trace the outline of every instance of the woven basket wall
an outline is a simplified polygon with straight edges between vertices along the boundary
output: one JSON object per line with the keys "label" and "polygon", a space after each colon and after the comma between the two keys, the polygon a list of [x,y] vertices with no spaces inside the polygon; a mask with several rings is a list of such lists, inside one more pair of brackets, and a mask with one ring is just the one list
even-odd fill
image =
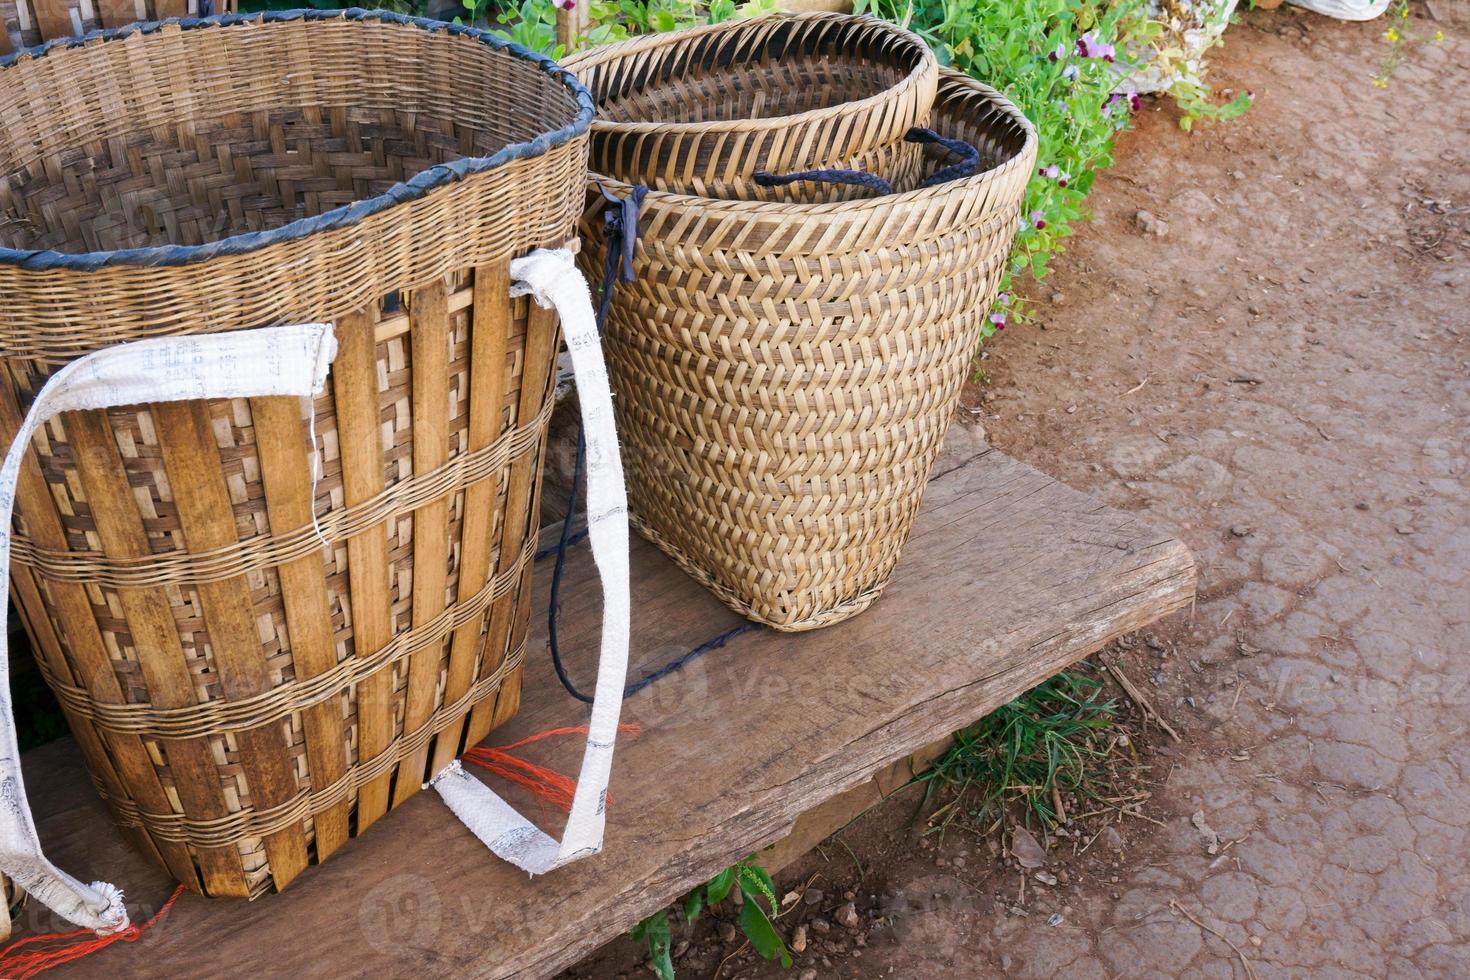
{"label": "woven basket wall", "polygon": [[[0,73],[0,291],[8,300],[0,331],[0,440],[10,440],[31,397],[56,366],[87,351],[135,338],[308,321],[334,321],[340,349],[324,393],[310,405],[284,398],[143,405],[62,416],[38,434],[18,491],[13,567],[16,596],[33,643],[102,793],[131,841],[197,892],[250,897],[286,883],[415,792],[424,780],[518,708],[539,480],[558,331],[554,317],[508,296],[511,258],[570,240],[583,205],[589,94],[551,62],[470,30],[362,11],[234,17],[184,26],[167,24],[20,59]],[[313,485],[309,440],[313,432],[322,470]]]}
{"label": "woven basket wall", "polygon": [[237,10],[237,0],[101,0],[0,0],[0,54],[59,38],[71,37],[102,28],[117,28],[139,21],[229,13]]}
{"label": "woven basket wall", "polygon": [[831,13],[814,13],[734,21],[677,32],[645,36],[580,53],[564,63],[592,91],[600,112],[593,124],[590,166],[594,171],[666,191],[736,200],[841,200],[862,193],[850,187],[761,188],[749,180],[755,171],[781,172],[826,167],[865,169],[907,179],[917,172],[922,154],[902,134],[928,116],[934,98],[939,66],[928,46],[916,35],[874,18]]}
{"label": "woven basket wall", "polygon": [[[802,630],[839,622],[872,604],[887,582],[909,530],[973,356],[1017,227],[1020,201],[1035,162],[1036,138],[1031,124],[995,90],[946,69],[929,126],[977,146],[984,169],[976,176],[882,197],[816,205],[715,200],[652,192],[645,199],[635,262],[636,282],[619,284],[606,333],[635,526],[736,611],[782,630]],[[600,249],[585,251],[589,270],[601,267]],[[929,156],[926,170],[952,161]],[[590,225],[585,239],[600,241]]]}

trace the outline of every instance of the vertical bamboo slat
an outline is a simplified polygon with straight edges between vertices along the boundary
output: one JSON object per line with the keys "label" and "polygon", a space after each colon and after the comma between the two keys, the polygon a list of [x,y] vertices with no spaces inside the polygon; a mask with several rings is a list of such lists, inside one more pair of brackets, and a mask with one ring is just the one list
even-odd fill
{"label": "vertical bamboo slat", "polygon": [[[442,279],[415,291],[409,297],[411,331],[413,472],[430,473],[447,462],[449,450],[449,356],[450,328],[446,289]],[[415,627],[424,627],[442,614],[447,604],[449,497],[440,495],[413,512],[413,538],[412,622]],[[413,654],[409,663],[403,730],[405,739],[419,732],[433,714],[443,643],[437,643]],[[425,779],[429,748],[427,744],[403,760],[393,793],[395,807],[418,790]]]}
{"label": "vertical bamboo slat", "polygon": [[[72,36],[77,33],[74,28],[71,12],[65,0],[29,0],[35,18],[35,22],[44,40],[49,40]],[[18,0],[18,3],[26,3],[28,0]]]}
{"label": "vertical bamboo slat", "polygon": [[[107,551],[132,558],[147,558],[150,553],[147,533],[134,505],[123,464],[103,412],[77,412],[63,417],[99,538]],[[118,594],[151,702],[167,709],[198,703],[168,597],[162,587],[119,590]],[[206,738],[160,740],[160,747],[169,764],[173,785],[186,815],[203,820],[224,818],[229,812],[215,774],[215,759]],[[238,849],[233,847],[199,848],[197,858],[208,894],[248,897],[249,891]],[[181,855],[177,865],[172,859],[168,866],[191,867],[187,852],[181,843],[161,842],[161,849]],[[199,887],[193,875],[180,879]]]}
{"label": "vertical bamboo slat", "polygon": [[122,27],[139,19],[137,15],[137,6],[133,0],[95,0],[99,17],[104,27],[109,28]]}
{"label": "vertical bamboo slat", "polygon": [[[75,684],[80,681],[65,654],[63,643],[44,611],[54,601],[57,609],[75,613],[77,606],[73,590],[51,591],[56,583],[48,583],[49,596],[43,598],[32,570],[16,565],[12,570],[13,589],[22,606],[36,614],[28,617],[31,626],[41,631],[31,634],[42,658],[53,674]],[[125,782],[147,756],[139,741],[116,737],[106,738],[88,721],[68,712],[68,721],[93,774],[111,798],[125,798],[130,788]],[[60,535],[59,525],[47,518],[49,495],[33,454],[29,454],[23,462],[15,497],[17,509],[41,509],[30,530],[39,540],[55,541]],[[21,419],[9,380],[0,370],[0,439],[8,446],[21,426]],[[138,828],[124,825],[123,833],[138,849],[162,859],[162,855]],[[153,784],[140,775],[141,792],[152,795]],[[85,631],[76,643],[84,647],[92,642]],[[98,679],[106,697],[105,680]]]}
{"label": "vertical bamboo slat", "polygon": [[[337,324],[338,354],[333,366],[332,383],[338,411],[338,435],[341,455],[344,503],[349,507],[375,497],[384,487],[384,462],[378,398],[378,367],[375,342],[375,315],[358,313],[344,318]],[[386,526],[379,522],[347,541],[354,649],[357,657],[371,657],[384,647],[392,637],[391,606]],[[376,759],[392,742],[394,731],[391,671],[379,671],[360,683],[357,702],[357,756],[362,762]],[[361,833],[387,811],[392,776],[390,771],[359,787],[357,833]]]}
{"label": "vertical bamboo slat", "polygon": [[[260,398],[250,401],[270,527],[286,531],[312,523],[314,519],[311,477],[312,465],[297,398]],[[277,569],[295,667],[299,676],[312,677],[330,670],[337,662],[321,554],[314,553],[280,565]],[[304,719],[307,759],[313,785],[332,785],[346,773],[343,715],[340,696],[307,708]],[[323,860],[345,843],[350,832],[348,805],[346,800],[314,813],[316,859]]]}
{"label": "vertical bamboo slat", "polygon": [[[174,402],[152,405],[168,477],[183,534],[190,547],[197,550],[224,548],[238,540],[229,493],[220,465],[206,404],[199,402]],[[200,582],[195,585],[222,690],[226,699],[242,698],[266,692],[273,684],[259,652],[259,640],[249,585],[245,575],[218,581]],[[297,794],[298,786],[282,727],[274,724],[235,733],[252,802],[259,810],[284,804]],[[285,887],[308,863],[303,829],[296,824],[266,836],[265,845],[277,889]]]}
{"label": "vertical bamboo slat", "polygon": [[[508,337],[511,328],[509,263],[481,266],[474,271],[469,368],[469,413],[466,450],[472,452],[489,446],[501,433],[506,386]],[[494,505],[499,481],[499,473],[466,486],[463,504],[464,519],[459,566],[458,601],[465,602],[489,581],[496,513]],[[443,701],[453,703],[465,695],[474,674],[475,661],[484,633],[483,616],[455,629],[451,641]],[[466,726],[462,720],[439,734],[431,771],[438,773],[458,754]]]}
{"label": "vertical bamboo slat", "polygon": [[[552,372],[546,365],[553,365],[560,334],[558,319],[554,313],[533,303],[530,307],[515,424],[521,427],[539,409],[551,383]],[[507,574],[520,557],[517,545],[528,531],[536,527],[535,490],[539,480],[538,460],[542,458],[546,433],[541,432],[542,447],[534,457],[522,457],[512,465],[507,482],[506,506],[499,543],[498,574]],[[528,591],[531,568],[528,564],[517,587],[492,603],[486,655],[496,658],[496,663],[487,663],[482,673],[495,668],[506,649],[522,593]],[[478,704],[471,715],[467,745],[477,745],[495,726],[496,706],[488,701]]]}

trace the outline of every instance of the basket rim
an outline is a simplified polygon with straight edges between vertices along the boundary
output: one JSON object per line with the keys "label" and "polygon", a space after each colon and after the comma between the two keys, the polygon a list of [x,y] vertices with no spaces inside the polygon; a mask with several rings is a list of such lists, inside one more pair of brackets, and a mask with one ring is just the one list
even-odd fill
{"label": "basket rim", "polygon": [[0,265],[31,271],[91,271],[120,266],[144,267],[181,266],[227,256],[238,256],[317,234],[350,227],[393,207],[419,200],[439,188],[520,160],[538,157],[585,134],[597,112],[590,92],[574,75],[552,59],[481,29],[386,11],[355,7],[339,10],[303,9],[178,18],[134,23],[121,27],[56,39],[0,57],[0,75],[20,63],[47,56],[54,50],[77,48],[139,34],[152,34],[174,25],[183,30],[310,20],[347,20],[412,26],[428,32],[467,37],[526,62],[561,85],[574,99],[579,110],[569,123],[528,141],[509,144],[487,157],[466,157],[430,167],[376,195],[268,230],[246,232],[198,245],[167,245],[83,252],[0,248]]}
{"label": "basket rim", "polygon": [[[956,193],[969,193],[975,186],[992,180],[1034,157],[1039,139],[1035,126],[1013,102],[998,90],[961,71],[941,66],[935,111],[958,90],[969,89],[977,92],[1022,128],[1025,138],[1018,150],[1006,160],[982,172],[933,186],[876,197],[813,203],[783,201],[713,198],[649,188],[641,206],[645,214],[656,204],[678,209],[693,209],[703,213],[758,220],[823,217],[844,218],[858,212],[925,204]],[[590,172],[589,181],[600,182],[623,193],[630,191],[634,183]]]}
{"label": "basket rim", "polygon": [[776,11],[759,17],[731,20],[668,32],[645,35],[589,49],[566,58],[561,64],[574,75],[580,67],[594,68],[608,60],[685,43],[693,38],[712,33],[735,33],[776,21],[798,22],[813,21],[846,22],[852,26],[879,27],[907,45],[919,49],[919,60],[906,76],[894,86],[865,98],[793,114],[760,118],[671,123],[652,120],[618,122],[595,117],[591,129],[598,133],[631,134],[680,134],[694,136],[757,132],[779,126],[785,127],[816,123],[841,115],[865,111],[892,100],[918,85],[926,73],[940,66],[932,49],[919,35],[871,15],[823,11],[793,13]]}

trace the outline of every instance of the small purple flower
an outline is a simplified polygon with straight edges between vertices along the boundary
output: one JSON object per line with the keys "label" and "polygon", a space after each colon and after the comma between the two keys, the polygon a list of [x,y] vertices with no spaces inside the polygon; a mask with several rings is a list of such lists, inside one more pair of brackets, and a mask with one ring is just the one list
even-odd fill
{"label": "small purple flower", "polygon": [[998,295],[997,300],[998,304],[1004,306],[1009,305],[1010,299],[1009,294],[1005,292],[1002,292]]}
{"label": "small purple flower", "polygon": [[1078,66],[1074,63],[1066,66],[1061,74],[1064,79],[1069,81],[1077,79],[1080,73]]}
{"label": "small purple flower", "polygon": [[1039,230],[1044,228],[1048,225],[1043,216],[1043,212],[1039,210],[1031,211],[1030,219],[1034,227]]}
{"label": "small purple flower", "polygon": [[1099,58],[1110,64],[1114,61],[1116,50],[1114,45],[1100,41],[1090,32],[1083,35],[1077,39],[1077,53],[1083,57],[1090,58]]}
{"label": "small purple flower", "polygon": [[1059,187],[1066,187],[1069,180],[1069,175],[1056,164],[1053,163],[1038,170],[1038,175],[1057,181]]}
{"label": "small purple flower", "polygon": [[559,5],[563,10],[570,11],[575,9],[576,4],[576,0],[560,0]]}
{"label": "small purple flower", "polygon": [[1004,314],[998,312],[991,314],[989,318],[991,322],[996,330],[1001,330],[1005,329],[1006,323],[1006,318]]}
{"label": "small purple flower", "polygon": [[1056,62],[1065,57],[1067,52],[1066,45],[1060,41],[1058,45],[1054,50],[1047,55],[1050,62]]}

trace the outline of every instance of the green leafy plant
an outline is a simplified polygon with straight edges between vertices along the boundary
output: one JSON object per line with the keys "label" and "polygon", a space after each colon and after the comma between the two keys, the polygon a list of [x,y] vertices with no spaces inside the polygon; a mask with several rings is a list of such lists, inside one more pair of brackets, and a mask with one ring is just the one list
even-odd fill
{"label": "green leafy plant", "polygon": [[[793,960],[772,921],[780,915],[771,876],[748,857],[721,872],[704,885],[689,892],[679,904],[687,924],[692,924],[705,909],[719,905],[738,889],[743,900],[740,907],[739,920],[741,930],[755,951],[768,960],[778,961],[788,969]],[[675,974],[672,958],[672,931],[667,908],[645,919],[629,933],[631,939],[646,945],[652,967],[661,980],[674,980]]]}
{"label": "green leafy plant", "polygon": [[942,61],[987,82],[1009,96],[1037,127],[1039,172],[1028,186],[1011,262],[1001,286],[1001,297],[984,330],[986,336],[1028,315],[1011,290],[1012,277],[1024,273],[1044,279],[1052,257],[1063,249],[1062,242],[1086,216],[1083,204],[1098,171],[1111,164],[1114,137],[1127,125],[1137,97],[1117,90],[1128,52],[1150,36],[1145,0],[1015,0],[1005,3],[979,4],[964,0],[857,0],[856,9],[899,23],[926,38]]}
{"label": "green leafy plant", "polygon": [[[553,58],[560,58],[566,53],[557,40],[556,21],[557,7],[553,0],[523,0],[516,9],[516,15],[511,19],[509,28],[492,28],[491,33],[534,51],[544,53]],[[483,14],[490,0],[461,0],[471,15],[469,23],[473,23]]]}
{"label": "green leafy plant", "polygon": [[1187,132],[1192,130],[1195,123],[1201,120],[1212,121],[1226,121],[1243,115],[1253,104],[1254,96],[1250,91],[1243,91],[1226,103],[1216,103],[1208,86],[1195,82],[1180,79],[1170,89],[1170,94],[1181,110],[1179,126]]}
{"label": "green leafy plant", "polygon": [[1422,45],[1443,43],[1444,35],[1443,30],[1435,30],[1432,34],[1413,30],[1410,23],[1411,8],[1409,0],[1397,0],[1392,10],[1390,24],[1381,36],[1389,49],[1372,80],[1373,88],[1387,88],[1390,79],[1412,50]]}
{"label": "green leafy plant", "polygon": [[[641,0],[591,0],[588,10],[590,28],[582,43],[591,46],[623,40],[636,35],[669,31],[741,17],[757,16],[777,10],[777,0]],[[556,30],[557,0],[521,0],[509,29],[495,28],[492,33],[558,59],[565,53],[557,41]],[[465,0],[466,4],[479,3],[470,11],[477,16],[491,0]]]}
{"label": "green leafy plant", "polygon": [[1161,63],[1174,82],[1170,90],[1183,110],[1181,125],[1190,130],[1196,121],[1235,118],[1250,106],[1248,92],[1221,106],[1213,103],[1209,88],[1187,64],[1169,62],[1175,51],[1164,22],[1150,19],[1146,0],[1009,0],[1003,3],[977,3],[972,0],[856,0],[856,9],[903,25],[925,38],[943,61],[1005,92],[1036,126],[1039,139],[1039,171],[1028,186],[1012,257],[1001,284],[999,299],[983,331],[986,338],[1009,323],[1031,319],[1026,307],[1011,289],[1017,276],[1046,277],[1052,257],[1064,250],[1063,241],[1088,214],[1083,205],[1097,173],[1111,165],[1114,139],[1140,105],[1137,94],[1123,82],[1132,72],[1138,52]]}
{"label": "green leafy plant", "polygon": [[1093,795],[1092,787],[1106,780],[1108,748],[1099,735],[1114,722],[1116,703],[1102,697],[1102,682],[1081,673],[1065,672],[1044,682],[955,735],[955,744],[916,780],[926,784],[925,802],[943,785],[955,790],[955,800],[929,818],[942,827],[961,814],[960,806],[969,804],[968,815],[978,822],[1009,801],[1020,801],[1028,816],[1053,825],[1057,820],[1054,789]]}

